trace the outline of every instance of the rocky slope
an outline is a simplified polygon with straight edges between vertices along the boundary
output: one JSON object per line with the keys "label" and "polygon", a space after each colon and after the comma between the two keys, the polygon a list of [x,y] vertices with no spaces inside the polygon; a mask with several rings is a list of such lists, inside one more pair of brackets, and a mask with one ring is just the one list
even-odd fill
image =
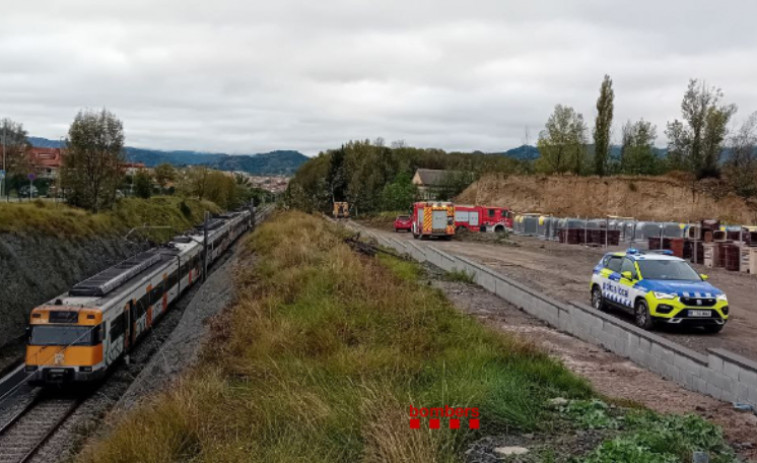
{"label": "rocky slope", "polygon": [[25,235],[2,233],[0,237],[0,327],[0,346],[23,334],[30,310],[37,305],[50,299],[70,288],[73,284],[145,248],[148,245],[128,241],[116,236],[69,239],[31,234]]}
{"label": "rocky slope", "polygon": [[535,212],[558,216],[601,217],[612,215],[632,217],[642,220],[675,221],[693,221],[705,218],[718,218],[728,223],[757,224],[757,205],[752,201],[747,201],[729,192],[723,182],[712,179],[696,182],[672,176],[646,177],[579,177],[570,175],[542,176],[507,176],[490,175],[483,177],[459,195],[456,202],[506,206],[518,212]]}

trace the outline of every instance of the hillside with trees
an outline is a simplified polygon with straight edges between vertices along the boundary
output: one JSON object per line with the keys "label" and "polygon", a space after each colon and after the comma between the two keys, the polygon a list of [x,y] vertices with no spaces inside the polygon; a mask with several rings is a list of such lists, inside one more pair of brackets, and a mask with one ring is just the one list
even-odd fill
{"label": "hillside with trees", "polygon": [[529,169],[528,163],[504,156],[475,153],[448,153],[439,149],[424,149],[405,146],[401,141],[386,147],[380,139],[375,142],[366,141],[351,141],[339,148],[326,151],[311,159],[300,168],[290,183],[285,198],[290,206],[309,211],[329,212],[333,201],[348,201],[354,213],[368,213],[386,210],[405,210],[417,197],[417,191],[411,180],[417,168],[438,169],[450,171],[446,179],[448,197],[454,196],[483,174],[488,172],[511,173],[526,173]]}

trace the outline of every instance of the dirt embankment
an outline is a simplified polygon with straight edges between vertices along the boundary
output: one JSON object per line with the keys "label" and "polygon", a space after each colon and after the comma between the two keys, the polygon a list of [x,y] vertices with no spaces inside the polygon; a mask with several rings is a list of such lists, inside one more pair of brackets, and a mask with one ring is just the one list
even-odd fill
{"label": "dirt embankment", "polygon": [[757,224],[757,202],[747,201],[729,192],[722,181],[711,179],[695,182],[671,176],[647,177],[581,177],[569,175],[546,176],[542,175],[504,177],[493,174],[483,177],[459,195],[456,202],[506,206],[518,212],[532,212],[569,217],[603,217],[609,215],[632,217],[642,220],[669,221],[695,221],[704,218],[718,218],[728,223]]}

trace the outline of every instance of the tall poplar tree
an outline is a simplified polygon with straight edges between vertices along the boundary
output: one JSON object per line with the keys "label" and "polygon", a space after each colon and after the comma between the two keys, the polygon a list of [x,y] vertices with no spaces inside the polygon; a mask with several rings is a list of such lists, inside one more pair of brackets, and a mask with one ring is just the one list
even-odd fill
{"label": "tall poplar tree", "polygon": [[600,90],[600,95],[596,103],[597,112],[597,116],[595,120],[595,128],[593,134],[595,147],[594,148],[594,170],[595,174],[602,176],[606,174],[608,162],[610,146],[610,132],[613,118],[614,104],[614,91],[612,87],[612,81],[609,75],[605,75]]}

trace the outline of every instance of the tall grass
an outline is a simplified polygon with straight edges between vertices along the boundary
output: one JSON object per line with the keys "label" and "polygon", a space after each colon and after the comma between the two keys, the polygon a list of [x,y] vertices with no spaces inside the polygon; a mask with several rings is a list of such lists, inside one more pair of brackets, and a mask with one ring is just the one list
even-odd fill
{"label": "tall grass", "polygon": [[[590,397],[588,385],[542,353],[512,337],[491,331],[455,310],[440,292],[418,283],[415,264],[392,259],[372,259],[355,254],[343,242],[339,230],[323,220],[296,212],[281,214],[259,228],[247,242],[246,259],[255,259],[255,266],[237,275],[238,301],[214,326],[214,338],[205,348],[199,364],[172,387],[117,422],[107,436],[89,445],[80,457],[81,462],[244,462],[249,461],[356,462],[460,461],[467,443],[479,436],[506,429],[549,430],[551,420],[544,405],[548,397]],[[460,429],[410,430],[408,411],[409,407],[479,407],[481,430]]]}
{"label": "tall grass", "polygon": [[0,233],[31,234],[38,234],[54,236],[61,238],[76,238],[127,232],[132,228],[148,225],[170,227],[165,229],[149,228],[139,232],[140,235],[156,241],[163,241],[201,222],[205,211],[220,212],[219,208],[211,202],[176,197],[159,196],[148,199],[128,198],[119,200],[113,209],[95,214],[60,203],[47,202],[40,200],[29,203],[0,203]]}

